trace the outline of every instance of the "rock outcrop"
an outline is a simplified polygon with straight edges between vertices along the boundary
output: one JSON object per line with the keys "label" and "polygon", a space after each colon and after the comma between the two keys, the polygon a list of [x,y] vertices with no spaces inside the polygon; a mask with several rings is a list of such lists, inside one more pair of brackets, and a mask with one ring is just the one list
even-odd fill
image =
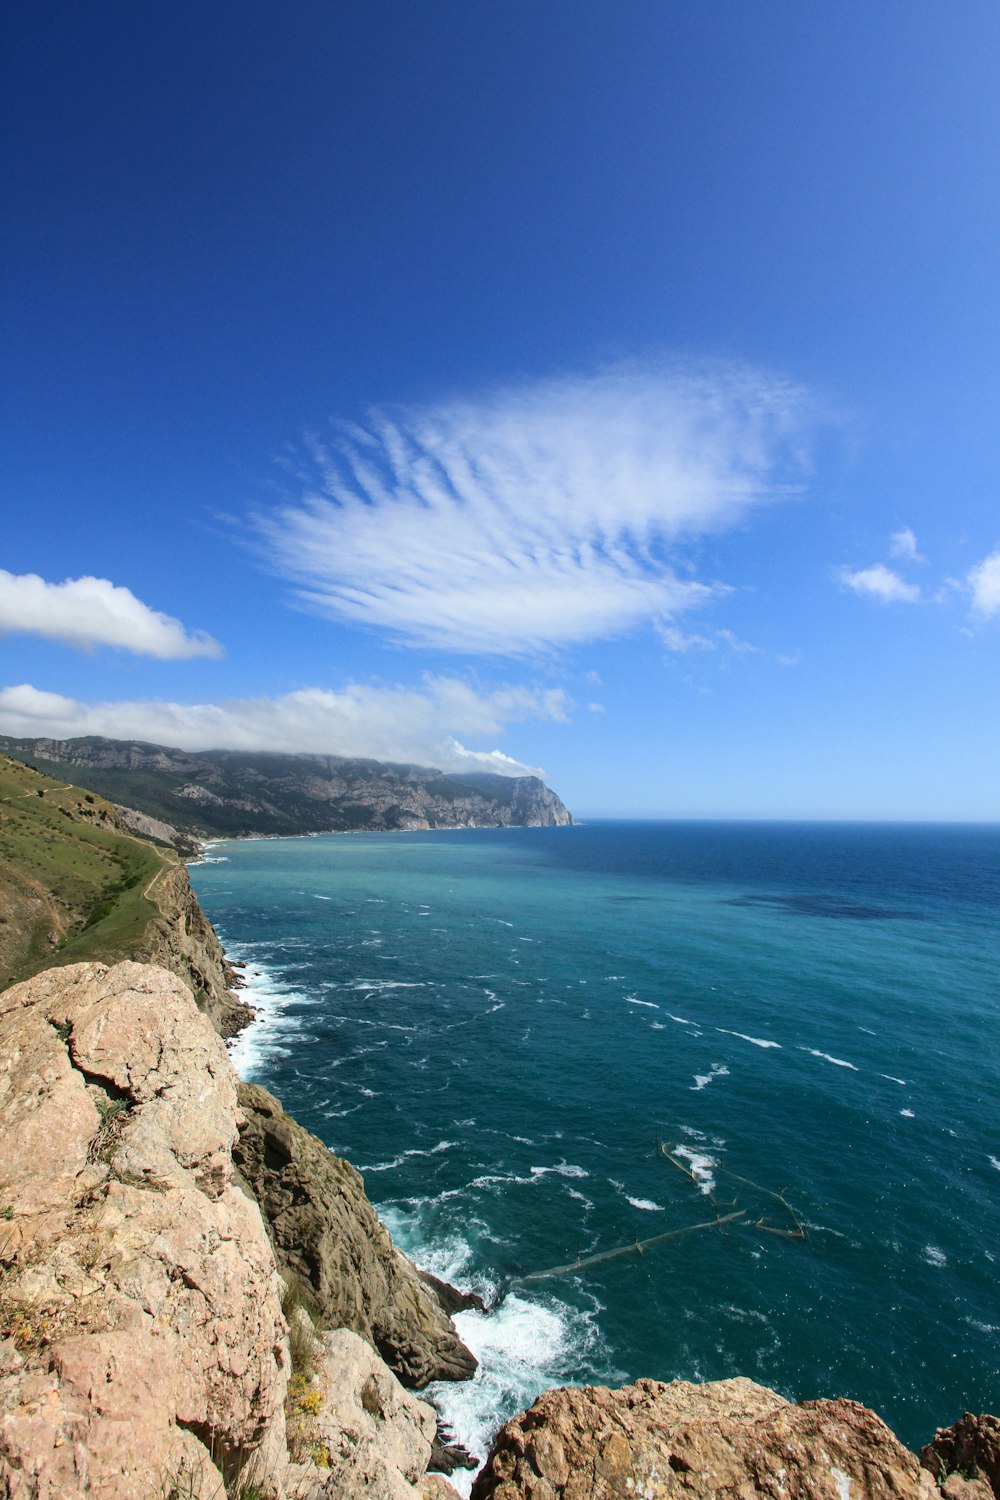
{"label": "rock outcrop", "polygon": [[991,1500],[991,1496],[1000,1500],[1000,1419],[993,1415],[975,1415],[967,1412],[957,1423],[946,1429],[939,1429],[933,1441],[921,1449],[920,1462],[936,1479],[948,1500],[973,1500],[973,1485],[980,1491],[975,1500]]}
{"label": "rock outcrop", "polygon": [[312,1438],[322,1448],[326,1462],[323,1469],[301,1464],[288,1469],[288,1484],[298,1500],[314,1500],[318,1496],[365,1497],[374,1500],[414,1500],[414,1488],[426,1474],[436,1428],[434,1409],[405,1390],[366,1341],[346,1328],[320,1335],[315,1388],[324,1393],[314,1420]]}
{"label": "rock outcrop", "polygon": [[[940,1492],[929,1473],[872,1411],[850,1400],[819,1400],[794,1404],[747,1379],[736,1379],[700,1385],[642,1380],[618,1390],[595,1387],[551,1390],[500,1430],[486,1467],[473,1485],[473,1500],[698,1500],[747,1500],[755,1494],[777,1500],[940,1500]],[[983,1500],[970,1484],[949,1500]]]}
{"label": "rock outcrop", "polygon": [[185,865],[177,863],[165,867],[148,894],[159,912],[147,924],[143,938],[137,946],[137,957],[170,970],[190,988],[197,1004],[223,1038],[234,1036],[253,1020],[255,1011],[234,993],[244,982],[229,963],[213,927],[204,914],[191,887]]}
{"label": "rock outcrop", "polygon": [[259,1210],[234,1183],[231,1150],[237,1136],[236,1079],[222,1043],[178,979],[160,969],[127,962],[110,969],[94,962],[48,971],[0,994],[0,1404],[0,1495],[57,1500],[82,1493],[117,1500],[168,1494],[173,1476],[185,1475],[185,1494],[208,1497],[222,1493],[223,1474],[246,1450],[282,1437],[288,1358],[278,1276]]}
{"label": "rock outcrop", "polygon": [[419,1389],[434,1380],[467,1378],[476,1370],[475,1358],[459,1339],[437,1293],[395,1246],[367,1199],[360,1174],[284,1112],[278,1100],[258,1085],[240,1084],[239,1101],[245,1119],[233,1158],[264,1213],[281,1271],[308,1285],[319,1321],[327,1327],[352,1329],[373,1347],[405,1386]]}

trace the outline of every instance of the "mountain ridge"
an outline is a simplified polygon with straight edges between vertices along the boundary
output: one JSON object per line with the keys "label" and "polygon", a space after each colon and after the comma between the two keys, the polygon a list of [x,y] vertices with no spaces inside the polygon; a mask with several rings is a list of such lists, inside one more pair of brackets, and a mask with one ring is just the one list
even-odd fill
{"label": "mountain ridge", "polygon": [[175,846],[190,851],[204,839],[249,836],[286,836],[324,832],[417,830],[438,828],[571,825],[573,819],[559,797],[535,775],[508,777],[489,772],[450,773],[418,765],[325,755],[220,750],[192,752],[142,741],[86,737],[68,740],[0,738],[0,750],[47,774],[58,775],[71,766],[75,781],[111,801],[160,822],[176,832]]}

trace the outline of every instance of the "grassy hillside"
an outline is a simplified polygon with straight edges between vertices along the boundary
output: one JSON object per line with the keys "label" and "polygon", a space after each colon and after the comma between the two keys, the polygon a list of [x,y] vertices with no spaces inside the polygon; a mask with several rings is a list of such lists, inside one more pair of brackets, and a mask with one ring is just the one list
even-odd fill
{"label": "grassy hillside", "polygon": [[42,774],[20,762],[0,756],[0,988],[52,964],[98,958],[108,961],[138,952],[150,920],[159,914],[149,895],[163,872],[177,864],[176,856],[124,832],[113,808],[99,796]]}

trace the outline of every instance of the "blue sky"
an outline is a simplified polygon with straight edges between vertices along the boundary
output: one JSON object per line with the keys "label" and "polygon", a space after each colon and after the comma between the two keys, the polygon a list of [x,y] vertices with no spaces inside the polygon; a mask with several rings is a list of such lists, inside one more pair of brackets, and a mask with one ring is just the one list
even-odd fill
{"label": "blue sky", "polygon": [[1000,11],[991,3],[735,3],[429,0],[56,5],[15,5],[3,65],[3,519],[0,553],[0,731],[23,735],[109,733],[183,745],[314,750],[467,767],[540,768],[577,814],[999,818],[1000,391]]}

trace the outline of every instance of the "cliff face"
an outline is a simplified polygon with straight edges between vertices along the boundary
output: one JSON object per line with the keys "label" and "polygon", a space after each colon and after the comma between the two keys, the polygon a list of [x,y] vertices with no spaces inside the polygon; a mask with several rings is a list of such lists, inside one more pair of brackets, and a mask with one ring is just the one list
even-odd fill
{"label": "cliff face", "polygon": [[277,1273],[258,1208],[234,1185],[231,1149],[237,1135],[236,1079],[220,1040],[179,980],[161,970],[126,962],[110,970],[96,963],[51,970],[0,995],[0,1133],[4,1142],[0,1184],[0,1495],[22,1497],[159,1495],[165,1477],[184,1472],[200,1476],[192,1495],[217,1493],[223,1467],[243,1449],[280,1435],[289,1364]]}
{"label": "cliff face", "polygon": [[205,916],[190,885],[186,868],[181,864],[166,866],[150,893],[159,914],[148,923],[142,942],[137,946],[137,957],[162,966],[179,977],[191,990],[199,1009],[204,1012],[222,1037],[234,1036],[253,1019],[254,1011],[232,991],[242,983],[238,975],[228,962],[214,929]]}
{"label": "cliff face", "polygon": [[326,1286],[328,1316],[340,1308],[363,1329],[319,1332],[300,1308],[282,1313],[282,1284],[261,1211],[233,1168],[240,1127],[269,1154],[289,1139],[299,1187],[318,1198],[310,1167],[325,1147],[290,1122],[270,1096],[248,1100],[266,1113],[267,1133],[241,1114],[237,1080],[222,1043],[182,982],[164,969],[127,961],[112,968],[94,962],[49,970],[0,994],[0,1495],[6,1500],[161,1500],[167,1496],[198,1500],[255,1492],[272,1500],[382,1496],[386,1500],[415,1500],[435,1444],[435,1413],[406,1392],[371,1344],[396,1337],[404,1368],[433,1377],[465,1354],[449,1323],[375,1217],[356,1174],[334,1158],[321,1186],[339,1198],[328,1219],[331,1271],[343,1284]]}
{"label": "cliff face", "polygon": [[466,1379],[475,1372],[476,1360],[459,1339],[437,1296],[396,1247],[368,1201],[360,1175],[284,1112],[279,1102],[260,1086],[240,1084],[239,1100],[245,1119],[235,1151],[236,1164],[260,1204],[282,1272],[307,1284],[320,1320],[327,1327],[353,1329],[373,1346],[404,1385],[420,1388],[437,1379]]}
{"label": "cliff face", "polygon": [[17,741],[0,737],[0,748],[54,776],[65,774],[115,803],[157,822],[171,840],[248,835],[290,835],[314,832],[510,826],[563,826],[573,822],[559,798],[537,776],[507,777],[489,773],[448,774],[431,768],[331,756],[262,754],[222,751],[192,753],[147,743],[98,739]]}

